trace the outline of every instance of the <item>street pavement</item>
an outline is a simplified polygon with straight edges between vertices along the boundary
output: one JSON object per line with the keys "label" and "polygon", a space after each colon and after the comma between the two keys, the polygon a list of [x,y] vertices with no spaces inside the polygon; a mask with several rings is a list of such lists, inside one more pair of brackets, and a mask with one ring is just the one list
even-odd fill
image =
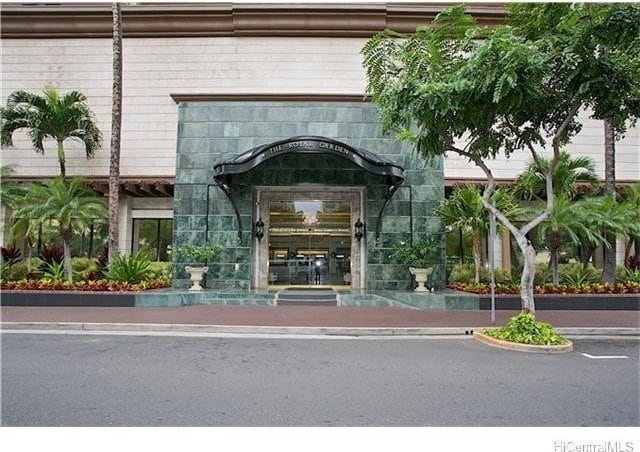
{"label": "street pavement", "polygon": [[[266,326],[335,327],[362,327],[379,328],[402,327],[491,327],[491,311],[469,310],[421,310],[385,307],[270,306],[184,306],[180,307],[117,308],[81,307],[1,307],[2,322],[47,322],[159,324]],[[551,323],[557,327],[605,328],[640,328],[640,311],[601,311],[539,310],[536,314],[537,319]],[[498,310],[496,314],[496,324],[503,324],[519,311]]]}
{"label": "street pavement", "polygon": [[296,339],[139,336],[73,334],[31,334],[13,331],[2,333],[2,426],[639,426],[640,419],[638,359],[640,343],[634,340],[597,341],[577,339],[573,352],[561,355],[534,355],[492,348],[471,339]]}

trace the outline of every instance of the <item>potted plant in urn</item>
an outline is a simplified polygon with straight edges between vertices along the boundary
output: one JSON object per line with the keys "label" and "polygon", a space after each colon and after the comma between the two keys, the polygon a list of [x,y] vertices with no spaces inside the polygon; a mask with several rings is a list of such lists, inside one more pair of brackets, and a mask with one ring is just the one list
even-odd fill
{"label": "potted plant in urn", "polygon": [[439,245],[439,240],[434,236],[424,236],[411,244],[403,242],[395,247],[394,254],[397,260],[404,264],[408,265],[410,272],[414,277],[417,283],[416,292],[425,292],[429,290],[424,286],[433,270],[432,266],[437,260],[440,252]]}
{"label": "potted plant in urn", "polygon": [[186,266],[185,271],[189,273],[192,284],[188,291],[198,291],[202,290],[201,282],[208,269],[207,263],[219,255],[222,250],[222,246],[215,244],[205,244],[203,245],[186,245],[178,248],[177,251],[178,254],[185,257],[194,263],[199,265]]}

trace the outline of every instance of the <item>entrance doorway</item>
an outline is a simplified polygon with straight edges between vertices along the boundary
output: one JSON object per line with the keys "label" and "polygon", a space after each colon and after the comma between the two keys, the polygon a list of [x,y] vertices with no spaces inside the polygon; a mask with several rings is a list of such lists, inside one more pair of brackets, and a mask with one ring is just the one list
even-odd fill
{"label": "entrance doorway", "polygon": [[354,187],[317,189],[305,190],[298,187],[260,187],[256,194],[256,221],[262,220],[264,235],[261,240],[254,236],[254,263],[255,287],[277,289],[287,287],[344,289],[361,288],[363,271],[361,267],[364,242],[364,238],[359,241],[354,236],[354,225],[362,216],[363,189]]}

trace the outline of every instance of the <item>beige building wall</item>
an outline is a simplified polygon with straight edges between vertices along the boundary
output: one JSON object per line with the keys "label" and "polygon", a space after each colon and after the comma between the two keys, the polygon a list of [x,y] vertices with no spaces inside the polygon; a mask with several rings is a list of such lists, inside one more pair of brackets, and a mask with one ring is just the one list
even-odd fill
{"label": "beige building wall", "polygon": [[[361,64],[360,50],[366,40],[362,38],[221,37],[217,38],[129,38],[124,40],[124,91],[121,176],[172,176],[175,171],[175,151],[177,132],[177,106],[169,94],[238,94],[242,93],[309,94],[361,94],[365,92],[366,80]],[[104,145],[93,160],[85,160],[83,148],[72,142],[66,143],[68,173],[102,177],[108,174],[108,152],[110,136],[111,86],[111,39],[77,39],[6,39],[2,41],[2,77],[1,100],[4,104],[9,93],[17,89],[39,91],[46,85],[52,85],[62,91],[76,89],[86,94],[104,135]],[[2,164],[17,164],[17,175],[52,176],[59,171],[52,143],[44,157],[33,152],[28,141],[18,133],[15,141],[16,149],[2,151]],[[640,129],[634,128],[617,145],[617,179],[640,181]],[[569,149],[576,154],[590,157],[595,161],[599,176],[604,176],[602,124],[585,118],[583,129]],[[510,159],[499,158],[490,165],[498,178],[513,178],[529,163],[529,153],[524,152],[513,155]],[[461,157],[449,156],[445,161],[445,178],[452,179],[483,178],[484,174]]]}

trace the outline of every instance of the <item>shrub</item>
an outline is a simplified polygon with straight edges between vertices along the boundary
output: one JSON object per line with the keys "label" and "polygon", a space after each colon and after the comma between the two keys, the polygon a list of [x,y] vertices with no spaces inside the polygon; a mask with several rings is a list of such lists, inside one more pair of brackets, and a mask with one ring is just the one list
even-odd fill
{"label": "shrub", "polygon": [[[468,284],[473,283],[475,278],[475,268],[474,264],[458,264],[453,266],[449,278],[449,284],[461,283]],[[481,280],[485,279],[484,278],[483,271],[481,268]]]}
{"label": "shrub", "polygon": [[624,268],[624,273],[622,273],[620,278],[617,277],[618,280],[624,282],[631,282],[640,283],[640,269],[633,270],[630,268],[626,268],[625,270]]}
{"label": "shrub", "polygon": [[215,244],[207,244],[201,245],[184,245],[176,249],[177,254],[183,256],[197,264],[205,265],[220,254],[222,250],[222,246]]}
{"label": "shrub", "polygon": [[572,286],[581,286],[587,284],[597,283],[600,279],[601,271],[590,265],[585,268],[581,263],[576,263],[572,264],[564,264],[559,267],[560,283]]}
{"label": "shrub", "polygon": [[15,244],[12,244],[5,247],[1,247],[0,250],[3,262],[10,265],[15,264],[19,262],[21,258],[21,251],[16,248]]}
{"label": "shrub", "polygon": [[640,270],[640,255],[633,255],[628,257],[625,263],[626,267],[633,270]]}
{"label": "shrub", "polygon": [[42,247],[39,257],[47,264],[52,264],[55,262],[63,262],[64,258],[64,250],[62,246],[57,245],[46,245]]}
{"label": "shrub", "polygon": [[[469,284],[474,283],[475,277],[475,267],[473,263],[468,264],[456,264],[451,269],[449,277],[449,284],[454,284],[458,283]],[[510,284],[515,283],[519,284],[519,276],[515,272],[511,273],[507,270],[499,267],[495,269],[495,280],[496,284]],[[481,267],[480,274],[480,281],[484,283],[490,283],[491,276],[489,271]]]}
{"label": "shrub", "polygon": [[518,343],[537,345],[561,345],[567,342],[565,338],[555,332],[550,324],[543,322],[537,321],[528,313],[523,312],[518,315],[511,318],[505,327],[494,329],[487,329],[482,332],[497,339]]}
{"label": "shrub", "polygon": [[171,262],[151,262],[147,272],[147,279],[152,280],[156,280],[160,279],[165,280],[171,280]]}
{"label": "shrub", "polygon": [[44,262],[43,266],[41,279],[51,280],[52,282],[63,281],[66,279],[66,275],[63,263],[59,262],[48,263]]}
{"label": "shrub", "polygon": [[117,255],[107,267],[105,275],[108,280],[119,282],[124,282],[132,284],[137,284],[148,279],[147,275],[151,262],[147,254],[140,251],[130,255]]}
{"label": "shrub", "polygon": [[[544,263],[535,263],[534,285],[540,285],[544,284],[551,275],[550,271],[548,271],[548,264]],[[521,274],[521,270],[519,273]]]}
{"label": "shrub", "polygon": [[[3,279],[11,281],[15,281],[23,279],[29,279],[36,278],[39,273],[39,270],[43,263],[41,259],[35,257],[30,260],[27,258],[15,264],[7,266]],[[31,273],[29,273],[29,261],[31,264]]]}
{"label": "shrub", "polygon": [[90,279],[96,279],[94,278],[89,278],[96,273],[98,269],[98,265],[95,259],[91,258],[79,257],[73,257],[72,260],[72,268],[74,275],[74,280],[78,280],[78,281]]}

